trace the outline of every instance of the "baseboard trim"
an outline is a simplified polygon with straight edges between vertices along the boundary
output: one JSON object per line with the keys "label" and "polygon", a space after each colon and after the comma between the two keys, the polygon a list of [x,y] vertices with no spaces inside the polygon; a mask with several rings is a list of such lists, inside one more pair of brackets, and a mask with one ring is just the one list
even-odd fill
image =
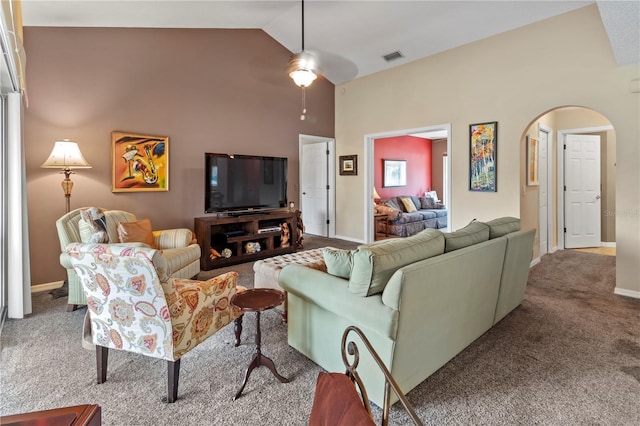
{"label": "baseboard trim", "polygon": [[640,291],[636,291],[632,290],[624,289],[617,287],[614,290],[614,294],[626,297],[637,298],[635,299],[640,299]]}
{"label": "baseboard trim", "polygon": [[540,263],[540,261],[541,261],[539,257],[534,259],[533,259],[530,264],[530,268]]}
{"label": "baseboard trim", "polygon": [[348,241],[358,243],[364,244],[364,240],[358,239],[356,239],[349,237],[338,235],[337,234],[334,238]]}
{"label": "baseboard trim", "polygon": [[59,288],[63,285],[64,281],[56,281],[54,282],[44,283],[31,286],[31,293],[35,293],[53,290]]}
{"label": "baseboard trim", "polygon": [[616,247],[616,242],[601,242],[601,247]]}
{"label": "baseboard trim", "polygon": [[550,254],[555,252],[558,251],[558,246],[555,246],[551,248],[549,252]]}

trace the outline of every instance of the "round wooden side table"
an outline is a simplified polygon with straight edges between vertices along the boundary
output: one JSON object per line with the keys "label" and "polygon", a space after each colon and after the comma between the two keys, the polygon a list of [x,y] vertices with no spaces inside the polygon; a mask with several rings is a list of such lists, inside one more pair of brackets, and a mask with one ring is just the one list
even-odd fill
{"label": "round wooden side table", "polygon": [[285,299],[285,293],[278,290],[266,288],[255,288],[235,295],[231,301],[232,305],[238,308],[244,312],[256,312],[256,338],[255,336],[256,351],[247,369],[243,383],[233,399],[235,400],[240,397],[248,381],[251,372],[256,368],[262,366],[266,366],[279,381],[287,384],[290,380],[280,375],[277,371],[273,361],[261,353],[261,340],[260,317],[261,312],[275,307],[283,303]]}

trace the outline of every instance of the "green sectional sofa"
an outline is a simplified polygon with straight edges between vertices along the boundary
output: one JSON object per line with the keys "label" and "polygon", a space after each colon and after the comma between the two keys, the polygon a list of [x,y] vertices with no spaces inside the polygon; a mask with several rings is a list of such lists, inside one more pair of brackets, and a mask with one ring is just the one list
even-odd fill
{"label": "green sectional sofa", "polygon": [[[460,230],[450,233],[428,229],[408,238],[387,240],[359,246],[355,251],[324,250],[327,273],[298,265],[286,266],[279,275],[279,283],[288,293],[288,343],[328,371],[344,371],[340,347],[343,330],[351,324],[362,329],[404,392],[408,392],[458,354],[520,304],[524,297],[530,263],[532,259],[535,230],[521,231],[519,219],[506,217],[485,223],[474,221]],[[361,353],[359,370],[372,403],[382,407],[384,396],[384,378],[367,353]]]}

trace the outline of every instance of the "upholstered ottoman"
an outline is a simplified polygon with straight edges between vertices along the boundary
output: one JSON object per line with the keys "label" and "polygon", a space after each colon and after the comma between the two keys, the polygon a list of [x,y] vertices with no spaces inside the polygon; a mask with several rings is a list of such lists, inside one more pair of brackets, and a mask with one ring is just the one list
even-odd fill
{"label": "upholstered ottoman", "polygon": [[[290,264],[298,264],[326,272],[326,267],[321,249],[313,249],[294,253],[281,255],[261,260],[255,262],[253,267],[254,271],[254,288],[271,288],[284,291],[278,284],[278,279],[281,269]],[[286,298],[284,303],[276,308],[282,315],[283,322],[287,322],[287,315]]]}

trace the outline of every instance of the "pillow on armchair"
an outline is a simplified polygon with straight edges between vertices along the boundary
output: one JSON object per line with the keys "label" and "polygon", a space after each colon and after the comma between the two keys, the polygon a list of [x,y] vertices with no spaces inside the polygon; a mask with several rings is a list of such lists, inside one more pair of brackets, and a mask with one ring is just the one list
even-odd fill
{"label": "pillow on armchair", "polygon": [[131,222],[120,222],[117,226],[118,238],[120,243],[141,242],[146,244],[155,249],[157,248],[154,241],[151,223],[149,219],[140,220]]}
{"label": "pillow on armchair", "polygon": [[80,211],[81,218],[78,222],[78,228],[81,240],[84,243],[109,243],[109,237],[107,231],[106,219],[104,213],[99,209],[95,207],[91,207]]}

